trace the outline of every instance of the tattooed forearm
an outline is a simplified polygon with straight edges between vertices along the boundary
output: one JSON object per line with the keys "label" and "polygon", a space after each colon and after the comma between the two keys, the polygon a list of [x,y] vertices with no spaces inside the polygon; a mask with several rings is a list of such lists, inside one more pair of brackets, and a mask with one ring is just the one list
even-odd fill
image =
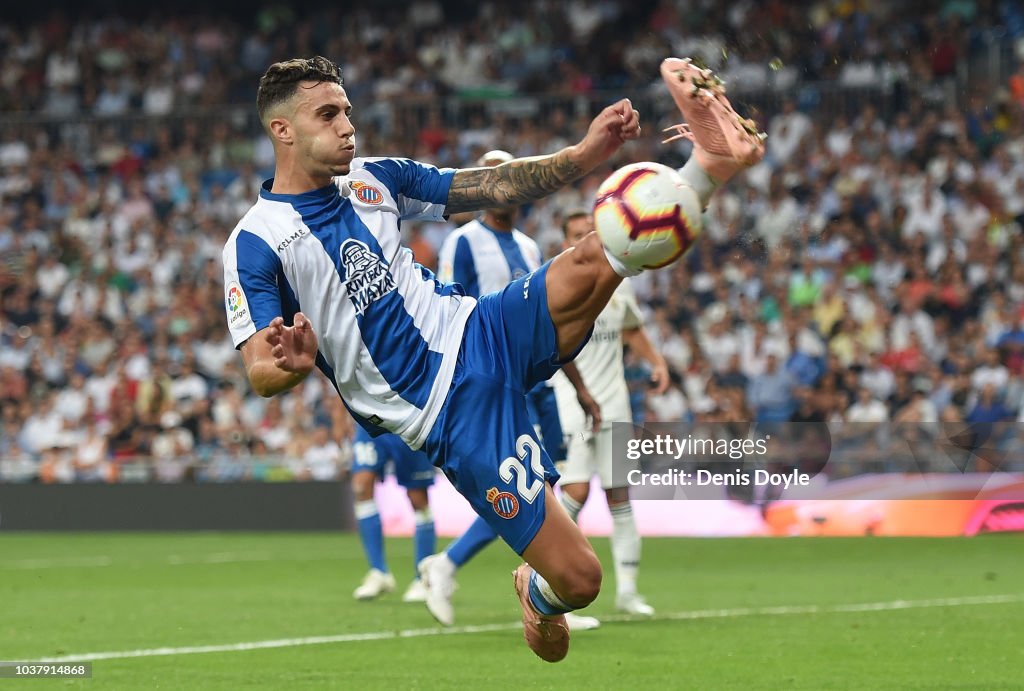
{"label": "tattooed forearm", "polygon": [[572,161],[567,149],[552,155],[517,159],[492,168],[475,168],[458,170],[454,175],[448,197],[446,211],[452,213],[523,204],[544,197],[583,176],[585,171]]}

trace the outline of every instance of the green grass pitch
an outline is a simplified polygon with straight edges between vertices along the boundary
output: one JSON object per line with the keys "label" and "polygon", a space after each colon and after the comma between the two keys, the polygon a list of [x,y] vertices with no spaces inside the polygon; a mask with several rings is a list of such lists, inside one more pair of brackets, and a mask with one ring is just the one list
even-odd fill
{"label": "green grass pitch", "polygon": [[[423,605],[401,603],[401,593],[412,574],[410,540],[388,539],[388,558],[399,579],[399,591],[375,602],[359,603],[350,596],[366,568],[355,535],[303,534],[0,534],[0,659],[27,661],[86,653],[223,645],[318,636],[343,637],[332,642],[272,648],[96,660],[92,680],[0,680],[0,691],[7,688],[163,689],[641,689],[1024,689],[1024,536],[991,536],[969,539],[649,539],[645,541],[640,587],[659,612],[653,621],[606,621],[600,630],[575,633],[568,658],[555,666],[538,660],[526,647],[516,623],[520,614],[509,574],[518,561],[504,545],[492,545],[459,574],[456,632],[440,636]],[[599,617],[613,616],[614,586],[607,540],[594,541],[606,569],[605,590],[588,612]]]}

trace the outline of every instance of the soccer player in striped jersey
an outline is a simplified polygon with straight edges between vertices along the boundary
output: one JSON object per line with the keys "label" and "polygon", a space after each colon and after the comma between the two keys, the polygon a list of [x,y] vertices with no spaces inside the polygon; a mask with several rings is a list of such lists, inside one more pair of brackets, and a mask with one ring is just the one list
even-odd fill
{"label": "soccer player in striped jersey", "polygon": [[[543,197],[589,173],[640,134],[639,116],[626,98],[598,112],[581,141],[550,155],[516,159],[496,167],[443,170],[401,158],[356,158],[352,110],[337,66],[323,57],[275,62],[260,79],[256,110],[275,151],[275,176],[263,184],[259,198],[231,232],[223,251],[228,329],[241,354],[250,384],[258,394],[269,397],[298,385],[316,366],[332,381],[356,421],[371,434],[396,433],[413,449],[423,449],[473,507],[525,562],[513,573],[527,645],[541,658],[553,662],[565,658],[570,640],[563,613],[589,605],[600,591],[601,567],[593,550],[550,488],[559,476],[526,415],[525,393],[575,356],[585,343],[596,318],[629,270],[603,247],[596,233],[501,291],[472,299],[456,284],[442,284],[400,244],[399,221],[526,203]],[[662,70],[690,125],[696,153],[707,146],[699,192],[705,203],[717,184],[754,161],[748,150],[733,155],[735,115],[725,98],[698,85],[686,69]]]}

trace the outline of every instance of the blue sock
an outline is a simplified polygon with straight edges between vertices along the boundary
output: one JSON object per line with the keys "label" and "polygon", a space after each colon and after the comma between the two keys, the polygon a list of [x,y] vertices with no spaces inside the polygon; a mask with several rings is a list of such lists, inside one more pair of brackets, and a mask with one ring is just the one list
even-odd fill
{"label": "blue sock", "polygon": [[556,615],[568,612],[574,609],[557,596],[543,577],[533,570],[530,577],[529,586],[529,595],[531,603],[538,612],[545,615]]}
{"label": "blue sock", "polygon": [[355,510],[361,542],[368,562],[371,568],[377,569],[385,573],[389,572],[385,557],[382,525],[375,501],[371,499],[364,501],[356,501]]}
{"label": "blue sock", "polygon": [[415,576],[419,578],[417,567],[420,561],[436,552],[436,532],[431,510],[427,508],[415,512],[415,525],[414,542],[415,560],[413,565]]}
{"label": "blue sock", "polygon": [[463,566],[482,549],[496,539],[497,535],[482,518],[477,517],[473,524],[453,543],[446,550],[448,556],[457,567]]}

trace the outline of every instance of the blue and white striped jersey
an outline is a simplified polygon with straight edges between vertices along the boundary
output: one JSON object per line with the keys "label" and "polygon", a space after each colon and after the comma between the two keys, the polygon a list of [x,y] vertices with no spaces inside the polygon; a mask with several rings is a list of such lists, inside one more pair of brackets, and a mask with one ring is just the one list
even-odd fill
{"label": "blue and white striped jersey", "polygon": [[358,421],[374,434],[387,430],[399,434],[412,448],[419,448],[427,437],[448,393],[466,321],[477,303],[457,286],[441,284],[430,271],[413,261],[412,252],[399,244],[401,219],[442,219],[453,173],[406,159],[356,158],[349,175],[337,178],[328,186],[296,196],[270,193],[272,180],[264,183],[258,200],[232,232],[223,250],[228,325],[236,348],[280,314],[288,325],[298,311],[305,313],[319,337],[318,367],[326,374]]}
{"label": "blue and white striped jersey", "polygon": [[479,220],[473,220],[452,232],[445,240],[439,253],[438,275],[443,282],[461,284],[468,295],[475,297],[502,289],[512,281],[539,268],[542,262],[542,254],[536,242],[520,231],[503,232],[491,228]]}

